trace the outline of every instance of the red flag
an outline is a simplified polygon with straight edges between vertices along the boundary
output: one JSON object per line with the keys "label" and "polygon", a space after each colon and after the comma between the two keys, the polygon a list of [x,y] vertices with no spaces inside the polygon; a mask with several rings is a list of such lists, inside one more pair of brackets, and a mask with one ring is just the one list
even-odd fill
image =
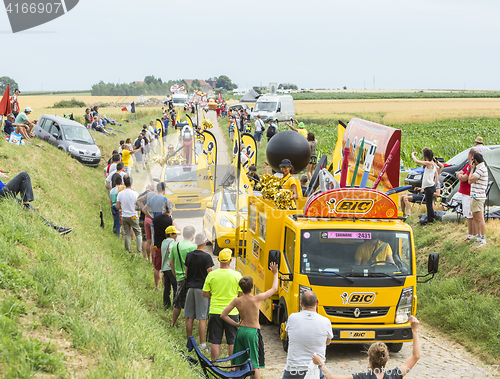
{"label": "red flag", "polygon": [[218,99],[220,103],[222,100],[221,94],[219,91],[218,95]]}
{"label": "red flag", "polygon": [[10,94],[9,85],[7,85],[6,89],[1,101],[0,102],[0,115],[6,116],[12,112],[9,94]]}

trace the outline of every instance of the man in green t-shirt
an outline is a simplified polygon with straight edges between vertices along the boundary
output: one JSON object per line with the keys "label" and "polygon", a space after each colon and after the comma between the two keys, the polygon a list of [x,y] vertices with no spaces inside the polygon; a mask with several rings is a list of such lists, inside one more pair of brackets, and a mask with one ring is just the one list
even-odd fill
{"label": "man in green t-shirt", "polygon": [[[232,253],[230,249],[226,248],[220,251],[219,256],[220,268],[209,273],[206,278],[203,288],[203,296],[211,299],[209,312],[208,331],[209,335],[208,342],[211,343],[211,360],[215,360],[219,358],[220,352],[220,346],[224,332],[225,332],[228,345],[228,355],[232,355],[237,328],[225,322],[220,316],[223,311],[241,292],[239,281],[242,277],[240,273],[230,268]],[[229,314],[230,318],[238,323],[238,312],[235,307]]]}
{"label": "man in green t-shirt", "polygon": [[185,281],[186,277],[185,272],[185,262],[187,253],[196,250],[197,246],[192,241],[195,235],[195,228],[190,225],[183,227],[183,236],[184,240],[172,246],[169,258],[170,267],[178,283],[177,290],[173,300],[173,309],[171,326],[174,326],[185,304],[187,291],[187,287]]}
{"label": "man in green t-shirt", "polygon": [[15,119],[15,124],[19,124],[24,125],[25,130],[27,135],[30,137],[35,137],[34,132],[33,134],[34,125],[39,121],[34,119],[32,123],[28,118],[28,115],[31,114],[32,110],[30,107],[26,107],[24,111],[18,114]]}

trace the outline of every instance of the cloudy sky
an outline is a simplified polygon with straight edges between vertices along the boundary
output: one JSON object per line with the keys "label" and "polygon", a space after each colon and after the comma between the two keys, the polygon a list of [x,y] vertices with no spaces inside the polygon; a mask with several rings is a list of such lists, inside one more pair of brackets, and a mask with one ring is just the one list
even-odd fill
{"label": "cloudy sky", "polygon": [[429,89],[500,89],[500,21],[500,2],[496,0],[308,0],[258,0],[250,1],[226,0],[213,1],[191,0],[80,0],[77,6],[65,15],[28,31],[12,34],[6,11],[0,10],[0,40],[3,44],[0,74],[12,77],[19,83],[21,90],[84,90],[100,80],[107,82],[131,82],[152,74],[165,80],[183,78],[207,79],[212,76],[226,75],[242,89],[274,82],[291,82],[303,88],[337,88],[346,86],[350,89]]}

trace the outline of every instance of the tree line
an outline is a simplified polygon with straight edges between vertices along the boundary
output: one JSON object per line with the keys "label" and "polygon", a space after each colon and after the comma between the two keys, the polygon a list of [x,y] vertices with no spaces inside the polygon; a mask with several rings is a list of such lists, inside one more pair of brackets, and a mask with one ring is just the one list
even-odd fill
{"label": "tree line", "polygon": [[[151,95],[168,96],[171,94],[170,90],[171,86],[175,84],[184,85],[186,91],[191,92],[195,90],[202,90],[200,81],[196,79],[189,85],[184,83],[182,79],[178,80],[170,80],[165,82],[160,78],[159,79],[152,75],[145,77],[143,83],[139,82],[125,83],[120,84],[116,83],[105,83],[102,81],[91,86],[91,96],[128,96]],[[216,79],[216,89],[213,91],[224,93],[230,91],[238,87],[226,76],[222,75]]]}

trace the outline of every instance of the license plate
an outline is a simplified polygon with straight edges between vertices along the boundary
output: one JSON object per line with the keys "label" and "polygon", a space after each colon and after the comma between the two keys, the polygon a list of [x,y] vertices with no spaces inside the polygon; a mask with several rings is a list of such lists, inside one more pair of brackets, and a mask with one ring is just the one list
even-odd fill
{"label": "license plate", "polygon": [[82,157],[81,160],[84,161],[89,162],[94,160],[92,158],[88,158]]}
{"label": "license plate", "polygon": [[375,337],[375,331],[341,331],[340,334],[340,338],[343,339],[374,339]]}
{"label": "license plate", "polygon": [[191,198],[186,198],[188,199],[183,199],[184,202],[191,202],[195,199]]}

